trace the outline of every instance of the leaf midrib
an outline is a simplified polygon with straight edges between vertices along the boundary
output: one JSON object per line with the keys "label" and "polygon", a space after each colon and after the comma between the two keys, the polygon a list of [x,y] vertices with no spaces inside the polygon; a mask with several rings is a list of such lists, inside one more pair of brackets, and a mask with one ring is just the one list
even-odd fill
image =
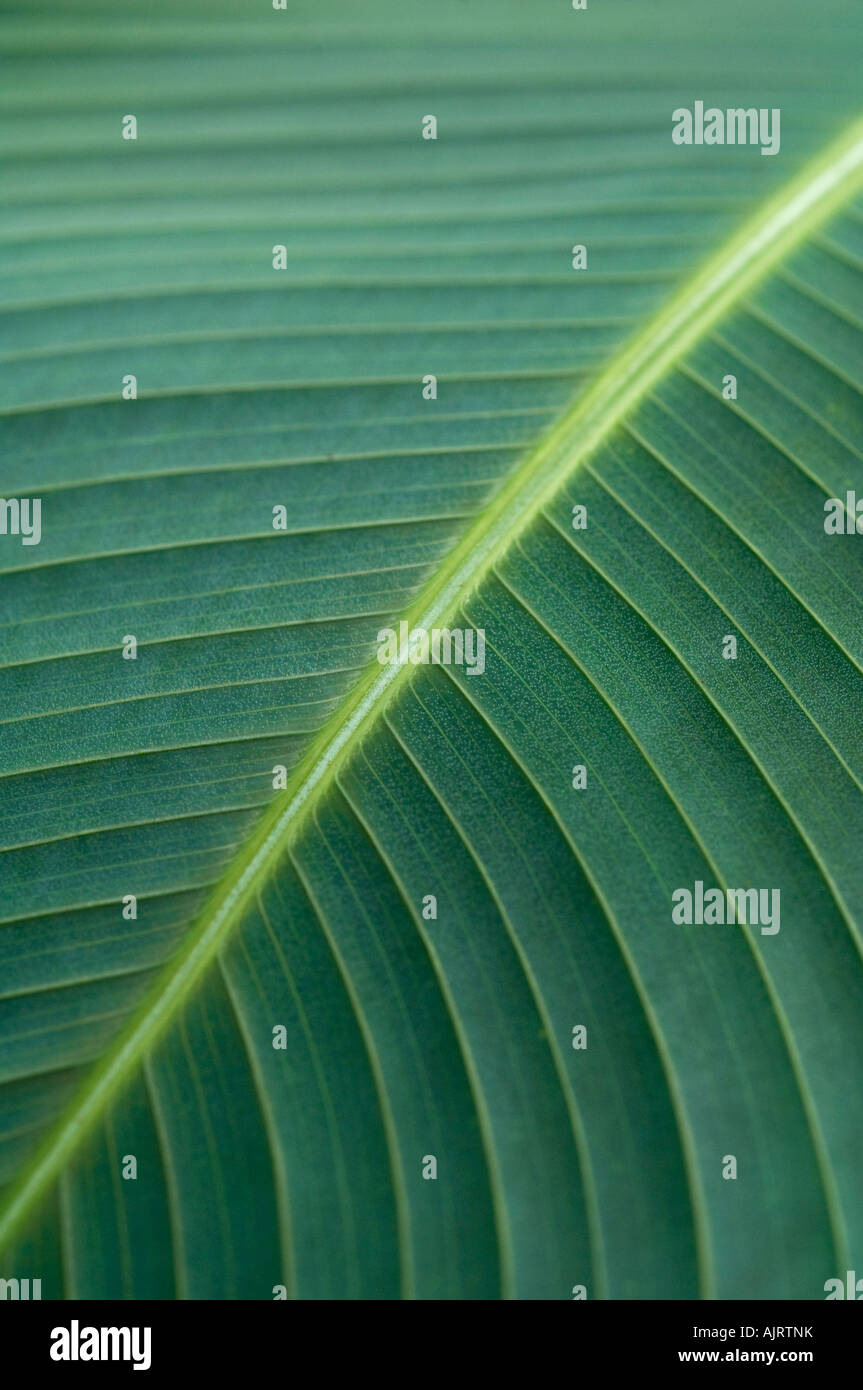
{"label": "leaf midrib", "polygon": [[[484,513],[468,529],[405,616],[411,627],[440,627],[478,585],[508,547],[551,498],[559,485],[603,440],[678,359],[729,309],[832,212],[863,188],[863,121],[858,121],[775,197],[708,261],[607,366],[581,399],[575,402],[529,454]],[[9,1241],[43,1191],[51,1184],[128,1075],[139,1064],[171,1021],[238,921],[266,871],[297,834],[306,815],[366,726],[385,708],[404,679],[406,662],[380,667],[375,663],[316,739],[292,775],[287,791],[274,803],[215,889],[184,944],[54,1127],[13,1190],[0,1217],[0,1248]]]}

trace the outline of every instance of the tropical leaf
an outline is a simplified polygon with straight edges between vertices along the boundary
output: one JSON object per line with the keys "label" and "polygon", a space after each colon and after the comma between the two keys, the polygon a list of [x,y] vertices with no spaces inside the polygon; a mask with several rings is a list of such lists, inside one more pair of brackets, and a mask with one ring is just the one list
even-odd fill
{"label": "tropical leaf", "polygon": [[[548,1298],[823,1297],[825,1279],[863,1265],[861,876],[861,537],[825,529],[825,503],[863,501],[863,134],[856,105],[863,20],[851,4],[829,3],[816,34],[807,4],[645,6],[389,5],[358,16],[353,5],[236,17],[236,6],[158,6],[146,22],[107,9],[33,5],[6,11],[3,96],[2,493],[42,500],[40,543],[0,536],[0,1040],[0,1259],[4,1276],[42,1278],[44,1297],[225,1298]],[[782,108],[782,154],[671,144],[670,112],[701,94],[713,102]],[[485,668],[378,661],[379,632],[399,623],[485,634]],[[673,919],[674,896],[697,885],[772,894],[770,921],[688,926]],[[137,116],[138,140],[120,139],[124,114]],[[588,270],[572,269],[572,245],[587,246]]]}

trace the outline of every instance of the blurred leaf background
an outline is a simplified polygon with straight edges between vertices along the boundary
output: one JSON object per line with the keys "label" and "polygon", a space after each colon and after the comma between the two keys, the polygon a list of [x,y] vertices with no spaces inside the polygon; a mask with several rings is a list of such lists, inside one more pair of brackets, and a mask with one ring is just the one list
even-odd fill
{"label": "blurred leaf background", "polygon": [[[353,708],[375,659],[376,635],[437,584],[455,547],[568,407],[736,228],[857,118],[863,18],[858,4],[608,0],[574,13],[565,1],[330,4],[37,4],[0,6],[2,169],[0,236],[0,492],[43,499],[41,544],[0,537],[0,1056],[0,1276],[42,1278],[43,1297],[216,1298],[439,1298],[597,1298],[823,1297],[824,1280],[863,1265],[861,873],[861,563],[858,537],[825,537],[823,500],[862,486],[863,220],[858,200],[814,235],[666,376],[537,517],[526,517],[504,558],[463,595],[458,621],[487,631],[487,675],[417,669],[364,727],[231,920],[209,968],[176,1003],[154,1049],[119,1053],[136,1007],[152,1014],[270,814],[274,764],[300,789],[315,751]],[[695,881],[782,888],[782,932],[672,926],[670,892]],[[671,110],[694,102],[782,108],[782,153],[672,145]],[[123,1085],[97,1106],[98,1076],[119,1056]],[[721,661],[722,635],[739,634],[738,662]],[[588,245],[589,271],[572,272],[572,244]],[[589,530],[572,532],[573,503],[589,506]],[[588,766],[589,792],[572,791],[573,764]],[[741,383],[736,404],[720,398],[727,371]],[[287,507],[288,532],[272,531],[273,505]],[[138,140],[120,139],[125,114],[137,116]],[[137,635],[137,661],[119,656],[125,634]],[[574,1025],[588,1026],[588,1050],[572,1050]],[[438,117],[437,142],[419,134],[427,113]],[[123,1156],[137,1156],[137,1180],[121,1180]],[[438,400],[421,397],[425,374],[438,376]],[[273,245],[287,246],[287,270],[272,270]],[[120,399],[129,372],[139,399]],[[730,1152],[740,1177],[720,1178]]]}

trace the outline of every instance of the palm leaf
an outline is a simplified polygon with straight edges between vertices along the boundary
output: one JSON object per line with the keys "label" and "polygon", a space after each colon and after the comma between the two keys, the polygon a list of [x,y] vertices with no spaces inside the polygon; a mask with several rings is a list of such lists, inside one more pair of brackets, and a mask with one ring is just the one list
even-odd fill
{"label": "palm leaf", "polygon": [[[640,5],[576,16],[551,5],[436,8],[377,6],[361,30],[308,13],[235,20],[230,5],[201,28],[170,6],[144,31],[109,13],[65,21],[36,5],[5,21],[18,84],[6,88],[3,492],[43,498],[44,539],[35,547],[2,537],[0,1241],[4,1269],[61,1297],[356,1298],[612,1297],[812,1297],[863,1256],[863,1214],[856,1157],[861,1121],[861,635],[859,537],[825,533],[824,500],[862,489],[863,131],[853,120],[860,20],[846,5],[813,37],[808,5],[784,6],[782,45],[764,19],[755,44],[709,33],[711,6],[668,7],[672,44]],[[682,72],[721,106],[753,85],[786,114],[782,159],[751,150],[675,150],[667,136]],[[485,631],[486,670],[377,663],[377,630],[396,621]],[[674,924],[671,894],[696,883],[781,890],[781,930]],[[138,113],[140,141],[120,149],[119,115]],[[569,269],[572,242],[590,244],[589,272]],[[419,139],[425,112],[440,114],[438,142]],[[271,270],[272,244],[288,246],[290,270]],[[127,372],[139,377],[139,400],[118,398]],[[438,400],[422,399],[425,373],[438,375]],[[120,657],[125,634],[138,636],[136,661]]]}

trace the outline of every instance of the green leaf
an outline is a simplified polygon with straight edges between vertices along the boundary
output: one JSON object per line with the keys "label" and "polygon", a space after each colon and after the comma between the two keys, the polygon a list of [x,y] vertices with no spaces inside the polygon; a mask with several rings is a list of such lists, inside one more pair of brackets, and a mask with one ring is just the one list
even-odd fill
{"label": "green leaf", "polygon": [[[435,6],[375,7],[368,28],[314,13],[201,20],[168,6],[144,31],[113,13],[62,25],[38,5],[7,22],[18,82],[4,94],[3,492],[43,498],[40,544],[0,537],[3,775],[0,779],[0,1249],[8,1276],[42,1278],[45,1297],[318,1298],[569,1298],[578,1284],[593,1298],[823,1297],[825,1280],[863,1263],[858,1147],[863,1114],[861,538],[825,531],[825,500],[863,492],[863,130],[854,113],[860,19],[843,4],[814,36],[808,5],[784,6],[780,52],[768,19],[744,49],[701,3],[675,14],[672,44],[641,5],[575,13],[543,6]],[[783,155],[671,145],[668,121],[691,87],[716,100],[783,107]],[[377,661],[378,631],[402,620],[485,632],[485,670]],[[673,893],[696,885],[780,891],[781,926],[678,924]],[[123,112],[137,113],[139,141],[119,140]],[[570,269],[574,242],[589,245],[589,271]],[[438,141],[420,139],[424,113],[439,115]],[[287,245],[289,271],[271,269],[275,243]],[[138,400],[119,398],[125,374],[138,376]]]}

